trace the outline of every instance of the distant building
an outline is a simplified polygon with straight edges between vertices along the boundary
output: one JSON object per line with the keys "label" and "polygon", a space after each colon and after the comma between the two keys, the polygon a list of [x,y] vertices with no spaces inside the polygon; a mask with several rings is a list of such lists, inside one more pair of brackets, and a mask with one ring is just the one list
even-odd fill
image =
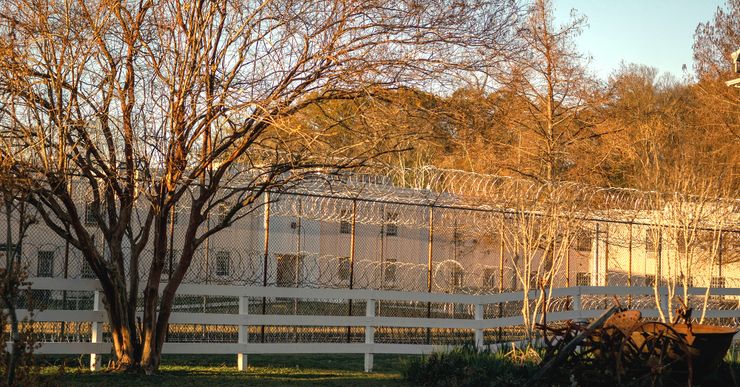
{"label": "distant building", "polygon": [[[523,279],[536,288],[538,268],[546,257],[538,256],[525,274],[520,252],[494,232],[486,235],[469,232],[466,223],[479,221],[465,216],[456,216],[454,208],[435,208],[433,230],[428,227],[429,208],[415,200],[413,195],[424,196],[422,191],[402,190],[402,196],[410,198],[407,203],[383,202],[383,197],[373,197],[369,193],[357,207],[354,260],[351,251],[353,201],[345,197],[327,197],[317,201],[302,195],[282,194],[270,208],[268,252],[265,248],[264,208],[259,208],[214,236],[198,250],[184,282],[273,286],[348,287],[369,288],[428,291],[429,259],[432,263],[432,290],[440,292],[491,292],[521,288]],[[558,263],[553,285],[621,285],[648,286],[690,273],[689,283],[695,286],[740,286],[740,265],[736,256],[740,248],[738,230],[725,232],[719,241],[710,229],[704,233],[704,240],[695,247],[692,262],[682,260],[683,242],[636,216],[632,222],[616,219],[585,222],[581,233],[574,238],[566,255]],[[40,222],[31,226],[22,246],[18,247],[24,264],[32,277],[93,278],[93,273],[78,251]],[[174,232],[172,261],[177,264],[180,240],[188,217],[187,206],[183,206],[172,219]],[[82,202],[78,208],[85,208],[84,221],[93,233],[97,226],[87,207]],[[140,272],[147,273],[151,257],[146,250],[141,256]],[[168,261],[161,279],[166,282],[169,272]],[[211,216],[211,223],[223,215],[216,210]],[[504,227],[518,227],[513,221],[504,223]],[[719,252],[711,263],[711,250]],[[95,238],[102,242],[103,236],[98,231]],[[4,225],[0,225],[0,235],[5,235]]]}

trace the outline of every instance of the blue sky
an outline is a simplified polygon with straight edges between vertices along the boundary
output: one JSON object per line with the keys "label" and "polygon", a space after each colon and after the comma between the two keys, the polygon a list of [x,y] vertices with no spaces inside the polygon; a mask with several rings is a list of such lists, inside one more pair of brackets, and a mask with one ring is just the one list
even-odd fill
{"label": "blue sky", "polygon": [[694,31],[698,23],[711,20],[717,7],[725,3],[719,0],[554,0],[556,23],[562,23],[568,20],[571,10],[575,8],[579,13],[586,16],[588,25],[576,42],[581,52],[592,57],[590,68],[595,74],[605,79],[619,67],[620,62],[645,64],[655,67],[661,72],[668,72],[680,79],[683,75],[681,65],[685,64],[693,75],[692,47]]}

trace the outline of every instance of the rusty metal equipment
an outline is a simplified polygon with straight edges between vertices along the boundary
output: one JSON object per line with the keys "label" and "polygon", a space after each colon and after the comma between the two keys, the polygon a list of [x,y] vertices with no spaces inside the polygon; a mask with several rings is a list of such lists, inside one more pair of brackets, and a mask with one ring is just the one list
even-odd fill
{"label": "rusty metal equipment", "polygon": [[558,324],[538,324],[544,344],[544,353],[540,368],[527,385],[551,385],[570,384],[594,386],[685,386],[700,383],[705,376],[717,370],[731,344],[737,329],[732,328],[691,323],[691,310],[684,306],[676,312],[677,318],[672,324],[642,320],[640,312],[635,310],[624,310],[618,305],[607,311],[589,325],[570,321]]}

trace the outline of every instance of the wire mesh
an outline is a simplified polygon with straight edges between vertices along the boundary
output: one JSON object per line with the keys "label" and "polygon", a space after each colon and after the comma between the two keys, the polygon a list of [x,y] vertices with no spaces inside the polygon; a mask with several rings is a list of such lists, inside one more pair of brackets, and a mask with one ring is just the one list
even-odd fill
{"label": "wire mesh", "polygon": [[[570,183],[555,187],[509,178],[427,168],[415,170],[388,170],[381,176],[360,173],[339,178],[328,176],[304,181],[287,192],[272,192],[269,202],[256,204],[230,227],[211,236],[197,249],[183,284],[371,289],[466,294],[487,294],[537,288],[541,280],[554,287],[599,285],[618,286],[688,285],[703,287],[740,287],[738,222],[739,200],[717,199],[710,202],[714,212],[690,229],[679,223],[681,212],[670,212],[671,203],[698,201],[691,197],[618,189],[605,189]],[[39,222],[31,226],[21,246],[9,246],[18,250],[18,259],[32,277],[83,279],[95,277],[80,251]],[[249,314],[304,315],[365,315],[365,301],[310,299],[249,298]],[[361,342],[364,338],[364,327],[271,327],[249,327],[250,342]],[[473,319],[474,305],[377,300],[376,315],[386,317],[423,317]],[[413,342],[447,344],[473,338],[470,331],[381,327],[376,334],[376,342]],[[29,299],[20,299],[22,308],[92,310],[93,292],[34,290]],[[236,342],[237,332],[234,326],[171,324],[168,342]],[[176,296],[173,312],[238,314],[239,308],[237,297]],[[180,203],[170,218],[169,250],[161,280],[165,283],[178,263],[190,211],[187,203]],[[49,342],[89,338],[89,326],[58,322],[38,325]],[[94,220],[87,217],[87,191],[80,185],[78,207],[102,254],[107,257],[105,239]],[[521,316],[524,300],[485,305],[484,318]],[[127,278],[136,275],[145,281],[154,252],[144,249],[134,272],[125,264]],[[517,327],[484,331],[487,343],[521,337]],[[738,309],[737,297],[710,296],[710,309]],[[637,308],[655,306],[654,297],[621,297],[619,301]],[[613,297],[584,297],[581,302],[584,309],[602,308]],[[573,307],[570,297],[549,300],[548,311],[563,311]],[[202,232],[222,221],[223,214],[219,206],[207,216]],[[698,307],[704,298],[691,296],[689,303]],[[557,201],[558,214],[547,213],[552,202]],[[524,230],[522,219],[538,226]],[[10,247],[0,243],[0,255]],[[557,224],[555,231],[545,229],[548,224]]]}

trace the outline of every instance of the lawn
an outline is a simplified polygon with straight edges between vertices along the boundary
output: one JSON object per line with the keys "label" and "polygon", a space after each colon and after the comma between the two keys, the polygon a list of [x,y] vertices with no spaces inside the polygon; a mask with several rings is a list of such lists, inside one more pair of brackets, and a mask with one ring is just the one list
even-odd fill
{"label": "lawn", "polygon": [[363,355],[347,355],[251,355],[249,371],[245,373],[236,371],[236,356],[164,356],[159,374],[152,376],[129,374],[115,374],[104,372],[90,372],[85,367],[88,357],[77,358],[39,357],[42,368],[42,381],[53,385],[76,386],[188,386],[311,386],[408,386],[401,378],[400,371],[403,366],[404,357],[389,355],[375,355],[375,373],[363,373]]}
{"label": "lawn", "polygon": [[[50,385],[79,386],[175,386],[182,387],[205,386],[258,386],[262,387],[283,386],[349,386],[353,387],[376,386],[412,386],[402,379],[401,371],[412,357],[393,355],[375,355],[375,373],[363,373],[363,355],[322,355],[250,355],[249,360],[249,371],[245,373],[236,371],[236,357],[229,355],[167,355],[163,357],[163,363],[158,374],[153,376],[87,371],[88,356],[76,357],[56,357],[38,356],[37,359],[42,366],[42,381]],[[736,375],[740,375],[740,346],[731,349],[726,359],[732,366]],[[710,377],[703,385],[715,385],[716,380]]]}

